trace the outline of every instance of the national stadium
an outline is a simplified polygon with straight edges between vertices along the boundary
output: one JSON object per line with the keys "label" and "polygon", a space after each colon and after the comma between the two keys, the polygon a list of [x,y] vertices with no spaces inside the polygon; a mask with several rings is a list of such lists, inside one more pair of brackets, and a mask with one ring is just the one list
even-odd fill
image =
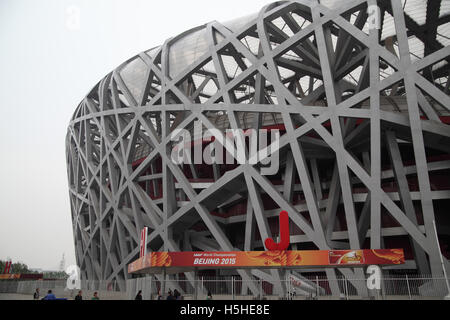
{"label": "national stadium", "polygon": [[[221,252],[265,252],[264,239],[280,239],[279,213],[285,210],[289,216],[289,251],[403,249],[404,263],[382,267],[385,275],[414,274],[442,278],[449,273],[450,209],[450,2],[443,0],[384,0],[318,1],[299,0],[274,2],[252,15],[225,22],[214,21],[191,29],[129,59],[95,85],[77,107],[70,121],[66,138],[66,152],[71,210],[76,256],[83,280],[115,281],[124,289],[126,280],[136,276],[128,272],[128,266],[140,257],[141,232],[146,226],[145,250],[152,253]],[[213,144],[214,139],[204,139],[206,130],[226,134],[231,130],[263,130],[271,137],[279,133],[279,147],[268,152],[277,162],[276,170],[264,175],[267,162],[230,161],[173,163],[173,150],[180,142],[175,132],[190,132],[190,140],[183,139],[183,145],[193,157],[194,148],[202,152]],[[193,282],[196,277],[234,276],[242,280],[262,280],[281,296],[287,289],[281,282],[289,271],[301,280],[315,274],[327,279],[345,278],[359,291],[360,287],[351,280],[366,278],[364,266],[342,267],[337,266],[324,268],[225,268],[181,269],[173,274],[157,274],[158,279]],[[239,289],[257,294],[258,288],[249,284]],[[339,295],[342,287],[329,285],[333,295]],[[243,148],[247,150],[250,138],[243,137]]]}

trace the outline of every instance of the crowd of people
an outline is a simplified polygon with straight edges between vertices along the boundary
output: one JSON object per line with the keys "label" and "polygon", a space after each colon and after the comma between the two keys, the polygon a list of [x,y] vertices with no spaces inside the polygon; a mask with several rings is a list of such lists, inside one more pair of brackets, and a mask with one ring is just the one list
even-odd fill
{"label": "crowd of people", "polygon": [[[33,295],[34,300],[67,300],[64,298],[56,298],[55,294],[53,294],[52,290],[48,290],[47,295],[40,299],[40,290],[41,289],[37,288]],[[170,288],[167,295],[166,300],[184,300],[184,298],[176,288],[173,292]],[[81,289],[75,297],[74,300],[79,301],[83,300],[83,294]],[[142,290],[139,290],[134,300],[143,300],[142,294]],[[91,300],[100,300],[99,295],[98,297],[98,292],[94,292],[93,296],[92,296]],[[209,290],[207,295],[206,300],[212,300],[212,295]],[[164,300],[164,298],[161,294],[161,291],[159,291],[157,300]]]}
{"label": "crowd of people", "polygon": [[[185,299],[183,297],[177,289],[174,289],[173,293],[171,289],[169,289],[166,299],[167,300],[181,300]],[[162,296],[160,291],[159,291],[157,300],[164,300],[163,296]]]}
{"label": "crowd of people", "polygon": [[[65,298],[57,298],[53,292],[51,291],[53,290],[48,290],[46,295],[41,299],[40,298],[40,290],[38,287],[33,294],[33,299],[36,300],[68,300]],[[78,301],[83,300],[82,290],[81,289],[75,297],[74,300]],[[91,296],[91,300],[100,300],[99,295],[98,297],[98,292],[94,292],[92,298]]]}
{"label": "crowd of people", "polygon": [[[180,293],[176,288],[172,293],[171,289],[169,289],[167,296],[165,300],[184,300],[183,296]],[[212,295],[210,291],[208,291],[207,295],[206,300],[212,300]],[[161,290],[160,292],[159,290],[157,300],[164,300],[164,298],[161,294]],[[138,295],[142,292],[140,291],[139,291]],[[137,297],[136,295],[136,300],[138,300]],[[142,296],[141,299],[139,300],[142,300]]]}

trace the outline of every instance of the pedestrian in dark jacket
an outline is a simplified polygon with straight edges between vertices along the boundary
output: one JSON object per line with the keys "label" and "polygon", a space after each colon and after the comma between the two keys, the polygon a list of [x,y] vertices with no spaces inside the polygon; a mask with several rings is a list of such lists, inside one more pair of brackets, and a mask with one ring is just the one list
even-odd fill
{"label": "pedestrian in dark jacket", "polygon": [[38,287],[33,295],[33,299],[35,300],[39,300],[40,292],[39,293],[39,289]]}
{"label": "pedestrian in dark jacket", "polygon": [[142,296],[142,292],[140,289],[135,298],[135,300],[143,300]]}
{"label": "pedestrian in dark jacket", "polygon": [[173,294],[174,298],[174,300],[181,300],[181,296],[180,292],[176,289],[175,289]]}
{"label": "pedestrian in dark jacket", "polygon": [[171,290],[169,290],[168,293],[167,299],[165,300],[175,300],[175,297],[173,295]]}
{"label": "pedestrian in dark jacket", "polygon": [[83,300],[82,296],[82,292],[81,289],[75,297],[75,299],[76,301]]}

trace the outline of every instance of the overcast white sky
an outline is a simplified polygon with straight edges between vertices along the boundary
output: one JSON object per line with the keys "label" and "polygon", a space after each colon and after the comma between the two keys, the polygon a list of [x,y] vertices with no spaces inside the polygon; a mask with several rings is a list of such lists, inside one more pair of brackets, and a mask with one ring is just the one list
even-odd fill
{"label": "overcast white sky", "polygon": [[[162,0],[0,0],[0,232],[0,259],[12,258],[34,268],[57,269],[63,253],[66,255],[66,266],[75,262],[72,227],[71,223],[65,159],[65,138],[68,122],[78,103],[99,80],[124,61],[140,52],[162,44],[165,40],[193,27],[215,20],[222,22],[257,12],[272,0],[189,0]],[[78,30],[73,22],[73,6],[80,11],[80,24]]]}

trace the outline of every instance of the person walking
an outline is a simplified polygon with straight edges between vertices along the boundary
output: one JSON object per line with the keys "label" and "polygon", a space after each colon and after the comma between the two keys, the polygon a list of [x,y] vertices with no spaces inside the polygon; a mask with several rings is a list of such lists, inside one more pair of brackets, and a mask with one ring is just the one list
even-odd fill
{"label": "person walking", "polygon": [[143,300],[142,295],[142,290],[139,290],[135,298],[135,300]]}
{"label": "person walking", "polygon": [[52,293],[52,290],[48,290],[48,291],[47,295],[42,299],[44,300],[56,300],[56,296]]}
{"label": "person walking", "polygon": [[39,300],[40,295],[39,288],[36,288],[36,289],[33,295],[33,299],[35,300]]}
{"label": "person walking", "polygon": [[175,300],[174,296],[173,295],[171,290],[169,290],[168,293],[167,299],[165,300]]}
{"label": "person walking", "polygon": [[100,300],[99,296],[98,298],[98,293],[96,292],[95,291],[91,300]]}
{"label": "person walking", "polygon": [[176,289],[174,291],[174,300],[181,300],[181,296],[180,292]]}
{"label": "person walking", "polygon": [[82,291],[80,290],[77,295],[76,295],[74,300],[78,301],[83,300],[82,295]]}
{"label": "person walking", "polygon": [[207,296],[206,300],[213,300],[212,295],[210,291],[209,290]]}

